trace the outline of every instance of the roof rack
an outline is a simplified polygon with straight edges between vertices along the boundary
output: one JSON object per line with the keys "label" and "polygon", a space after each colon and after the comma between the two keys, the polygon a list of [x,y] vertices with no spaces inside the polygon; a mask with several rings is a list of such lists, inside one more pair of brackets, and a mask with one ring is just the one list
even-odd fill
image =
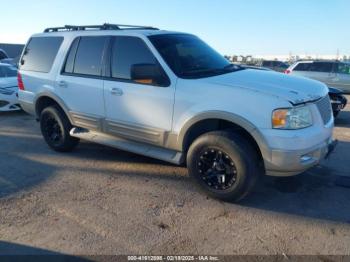
{"label": "roof rack", "polygon": [[44,33],[54,32],[65,31],[72,31],[93,30],[141,30],[159,30],[158,28],[147,26],[126,25],[120,24],[113,24],[105,23],[101,25],[81,25],[77,26],[73,25],[66,25],[63,27],[59,27],[45,28]]}

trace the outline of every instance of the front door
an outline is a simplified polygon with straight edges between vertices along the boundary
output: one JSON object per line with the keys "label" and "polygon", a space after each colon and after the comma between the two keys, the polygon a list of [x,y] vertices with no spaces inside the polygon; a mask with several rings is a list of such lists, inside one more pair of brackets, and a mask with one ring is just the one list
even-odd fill
{"label": "front door", "polygon": [[155,64],[160,65],[152,52],[143,39],[137,37],[123,36],[118,36],[113,39],[111,46],[110,55],[111,59],[110,64],[110,75],[109,80],[105,80],[104,84],[106,115],[106,127],[108,132],[118,136],[128,137],[127,138],[160,145],[164,144],[165,134],[171,130],[173,112],[175,85],[174,81],[167,86],[160,86],[154,83],[136,82],[131,79],[131,66],[137,64]]}

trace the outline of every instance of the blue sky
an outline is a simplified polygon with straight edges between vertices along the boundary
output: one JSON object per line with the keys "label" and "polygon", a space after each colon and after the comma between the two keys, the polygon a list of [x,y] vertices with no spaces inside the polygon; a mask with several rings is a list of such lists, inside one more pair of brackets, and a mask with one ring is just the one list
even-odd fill
{"label": "blue sky", "polygon": [[0,0],[1,6],[5,6],[6,11],[1,13],[0,42],[24,43],[32,33],[41,32],[45,27],[69,24],[100,24],[105,22],[116,23],[151,25],[164,29],[195,33],[223,54],[279,55],[291,53],[310,54],[335,54],[338,48],[341,54],[350,54],[350,0],[291,0],[287,1],[277,0],[157,0],[113,0],[28,0],[24,1],[16,0]]}

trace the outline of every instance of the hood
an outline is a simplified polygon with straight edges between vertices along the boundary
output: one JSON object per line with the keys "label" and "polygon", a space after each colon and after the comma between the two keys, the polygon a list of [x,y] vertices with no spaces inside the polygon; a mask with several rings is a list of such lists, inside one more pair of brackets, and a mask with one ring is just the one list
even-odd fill
{"label": "hood", "polygon": [[208,83],[234,87],[243,88],[258,92],[278,97],[286,100],[294,104],[298,104],[316,100],[327,95],[328,93],[328,89],[326,85],[320,82],[302,77],[296,77],[276,72],[259,70],[246,69],[239,71],[230,73],[204,79]]}

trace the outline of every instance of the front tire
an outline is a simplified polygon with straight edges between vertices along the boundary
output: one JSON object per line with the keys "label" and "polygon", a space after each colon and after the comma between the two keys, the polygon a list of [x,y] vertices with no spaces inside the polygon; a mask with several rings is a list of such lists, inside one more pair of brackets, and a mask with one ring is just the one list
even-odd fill
{"label": "front tire", "polygon": [[47,144],[54,150],[60,152],[68,152],[73,150],[79,143],[79,139],[74,137],[70,136],[70,130],[72,129],[72,125],[70,124],[69,120],[62,110],[56,106],[52,106],[45,108],[42,112],[40,116],[40,125],[42,134]]}
{"label": "front tire", "polygon": [[252,189],[261,173],[261,160],[253,146],[242,136],[232,132],[220,131],[215,131],[203,135],[196,139],[190,147],[187,156],[187,163],[189,174],[206,193],[212,197],[231,202],[236,202],[244,198]]}

